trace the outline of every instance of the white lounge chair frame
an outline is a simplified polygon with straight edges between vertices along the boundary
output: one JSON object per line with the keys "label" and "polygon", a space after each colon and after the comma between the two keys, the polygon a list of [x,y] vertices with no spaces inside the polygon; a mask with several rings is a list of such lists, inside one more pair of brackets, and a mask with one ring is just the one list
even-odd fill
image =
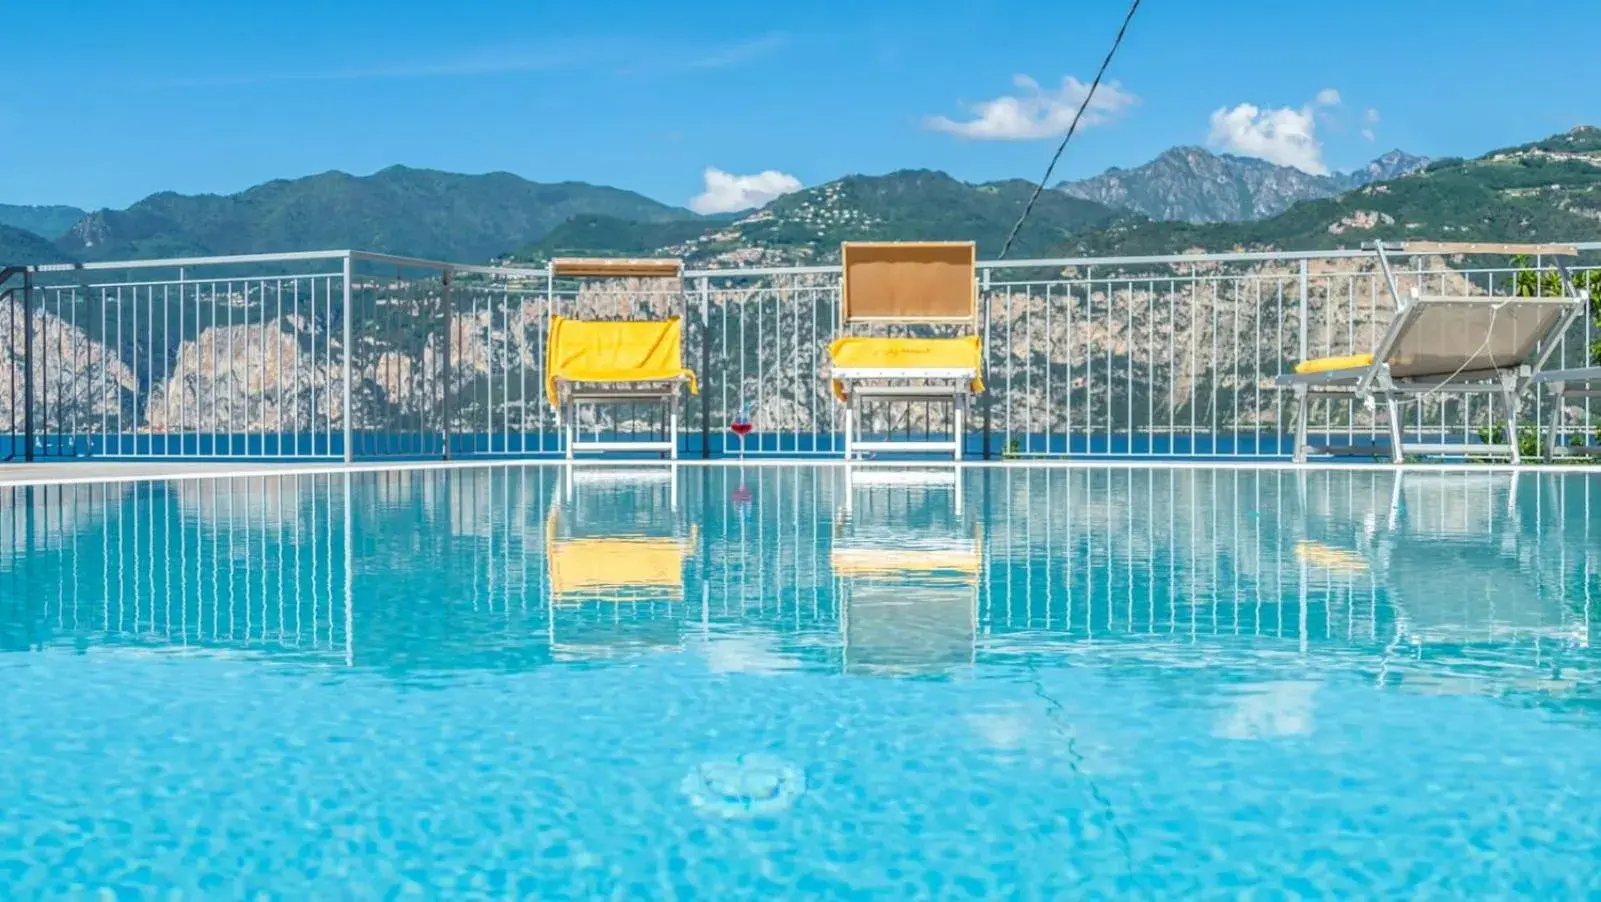
{"label": "white lounge chair frame", "polygon": [[1559,455],[1586,456],[1601,454],[1601,445],[1561,446],[1557,443],[1565,412],[1565,401],[1570,399],[1601,398],[1601,366],[1585,367],[1546,371],[1536,374],[1533,381],[1546,387],[1551,397],[1551,406],[1543,446],[1543,459],[1549,462]]}
{"label": "white lounge chair frame", "polygon": [[[976,271],[976,244],[972,242],[843,242],[841,265],[841,325],[856,323],[944,324],[975,329],[978,318],[978,295]],[[845,460],[850,461],[867,452],[951,453],[953,460],[961,461],[973,382],[980,374],[977,368],[907,368],[831,367],[829,379],[840,383],[845,399],[843,432]],[[967,249],[972,289],[966,307],[952,315],[877,315],[858,313],[851,296],[851,258],[853,251],[881,249],[889,247],[909,249]],[[952,437],[949,441],[931,440],[907,440],[861,441],[860,403],[867,400],[883,402],[944,401],[952,406]]]}
{"label": "white lounge chair frame", "polygon": [[[1392,461],[1402,463],[1405,453],[1494,455],[1509,457],[1513,464],[1521,463],[1517,437],[1519,398],[1556,346],[1557,340],[1584,308],[1585,296],[1576,290],[1561,258],[1578,254],[1574,246],[1489,243],[1410,242],[1394,245],[1375,242],[1365,247],[1374,250],[1397,312],[1375,349],[1370,365],[1309,373],[1288,373],[1277,377],[1276,384],[1293,389],[1297,404],[1293,459],[1298,463],[1305,462],[1311,449],[1307,440],[1310,404],[1314,397],[1340,397],[1383,400],[1389,421],[1389,448]],[[1564,294],[1552,297],[1480,296],[1427,296],[1414,290],[1403,297],[1386,251],[1452,254],[1540,254],[1554,259]],[[1492,394],[1500,398],[1508,440],[1506,444],[1403,444],[1400,400],[1434,394]],[[1435,364],[1404,364],[1400,358],[1426,344],[1412,330],[1441,307],[1489,313],[1484,342],[1471,350],[1459,348],[1435,355]],[[1481,360],[1498,323],[1514,321],[1503,310],[1535,310],[1543,325],[1530,335],[1520,337],[1516,351],[1503,360]],[[1318,449],[1327,454],[1373,454],[1372,446],[1333,447]]]}
{"label": "white lounge chair frame", "polygon": [[[682,389],[688,379],[680,377],[656,383],[622,383],[557,381],[557,420],[563,432],[565,458],[572,461],[580,452],[662,452],[670,461],[678,458],[679,428],[682,412]],[[581,438],[578,411],[583,406],[615,405],[655,401],[663,406],[667,420],[667,435],[664,440],[586,441]],[[547,263],[547,309],[554,313],[557,304],[556,283],[557,278],[655,278],[677,280],[682,279],[683,265],[679,259],[558,258]],[[682,323],[687,305],[680,290],[678,307]]]}

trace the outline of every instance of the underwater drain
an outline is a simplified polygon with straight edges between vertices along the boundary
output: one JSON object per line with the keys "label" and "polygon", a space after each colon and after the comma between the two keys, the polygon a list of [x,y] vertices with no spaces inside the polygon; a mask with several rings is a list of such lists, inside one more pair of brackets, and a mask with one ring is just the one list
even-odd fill
{"label": "underwater drain", "polygon": [[731,760],[711,761],[697,765],[682,781],[681,788],[693,806],[702,811],[727,817],[747,817],[773,814],[788,809],[805,790],[804,774],[792,764],[770,756],[758,755],[741,755]]}

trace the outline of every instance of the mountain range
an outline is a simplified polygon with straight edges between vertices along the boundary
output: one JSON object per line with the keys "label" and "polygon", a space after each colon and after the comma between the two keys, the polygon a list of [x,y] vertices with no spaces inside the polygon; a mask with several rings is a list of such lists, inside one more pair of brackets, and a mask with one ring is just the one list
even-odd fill
{"label": "mountain range", "polygon": [[1430,160],[1394,150],[1351,172],[1317,175],[1262,160],[1226,154],[1214,154],[1193,145],[1170,148],[1149,163],[1133,169],[1113,168],[1096,177],[1057,184],[1057,189],[1072,196],[1139,213],[1154,220],[1194,222],[1254,220],[1278,215],[1297,202],[1329,197],[1376,182],[1385,181],[1425,168]]}
{"label": "mountain range", "polygon": [[[70,207],[0,206],[0,262],[99,260],[350,248],[460,262],[511,261],[536,263],[554,255],[673,255],[707,267],[829,262],[843,239],[975,239],[983,256],[997,255],[1034,188],[1022,179],[973,184],[930,170],[903,170],[881,175],[854,175],[779,197],[757,210],[707,217],[624,190],[575,182],[536,183],[508,173],[466,175],[395,166],[364,177],[337,172],[266,183],[233,195],[155,194],[124,209],[86,212]],[[1256,160],[1179,146],[1138,168],[1114,170],[1044,191],[1007,254],[1012,258],[1091,254],[1173,253],[1190,249],[1339,247],[1376,237],[1581,239],[1601,234],[1601,129],[1585,126],[1473,159],[1427,160],[1395,150],[1354,171],[1318,176]]]}
{"label": "mountain range", "polygon": [[100,210],[81,217],[53,242],[64,253],[76,259],[129,259],[352,248],[435,259],[481,262],[542,235],[574,215],[601,214],[642,222],[695,219],[696,214],[623,190],[574,182],[536,183],[505,172],[469,175],[393,166],[364,177],[333,171],[299,179],[271,181],[234,195],[185,195],[169,192],[152,195],[123,210]]}

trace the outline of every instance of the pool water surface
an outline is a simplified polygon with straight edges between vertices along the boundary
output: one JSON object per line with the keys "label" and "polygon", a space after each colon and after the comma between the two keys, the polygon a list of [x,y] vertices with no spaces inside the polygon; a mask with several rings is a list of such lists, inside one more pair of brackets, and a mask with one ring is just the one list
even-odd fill
{"label": "pool water surface", "polygon": [[0,489],[0,885],[9,899],[84,895],[356,898],[741,897],[1476,897],[1581,898],[1601,893],[1601,681],[1591,640],[1601,572],[1601,475],[1374,469],[894,469],[793,466],[675,468],[506,467]]}

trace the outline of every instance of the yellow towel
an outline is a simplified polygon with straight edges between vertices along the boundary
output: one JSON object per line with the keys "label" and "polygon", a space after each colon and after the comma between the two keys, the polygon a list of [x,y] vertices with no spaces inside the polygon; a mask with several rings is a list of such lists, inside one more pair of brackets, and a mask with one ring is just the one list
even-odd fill
{"label": "yellow towel", "polygon": [[1373,359],[1373,354],[1354,354],[1356,355],[1336,356],[1310,359],[1297,364],[1295,372],[1301,374],[1315,373],[1371,366]]}
{"label": "yellow towel", "polygon": [[[832,366],[838,368],[943,368],[972,367],[976,373],[981,372],[982,345],[979,336],[969,336],[958,338],[931,339],[872,337],[842,337],[832,341],[828,348]],[[971,383],[972,392],[983,392],[983,380],[976,374]],[[844,399],[843,385],[835,379],[831,386],[836,397]]]}
{"label": "yellow towel", "polygon": [[588,590],[653,587],[672,597],[680,597],[683,591],[682,563],[686,552],[684,544],[674,539],[628,538],[597,538],[553,540],[547,544],[548,564],[552,589],[558,596]]}
{"label": "yellow towel", "polygon": [[547,352],[546,390],[552,406],[558,405],[557,380],[595,382],[650,382],[686,378],[691,393],[698,393],[695,373],[682,365],[682,329],[679,316],[662,321],[589,321],[553,317]]}

